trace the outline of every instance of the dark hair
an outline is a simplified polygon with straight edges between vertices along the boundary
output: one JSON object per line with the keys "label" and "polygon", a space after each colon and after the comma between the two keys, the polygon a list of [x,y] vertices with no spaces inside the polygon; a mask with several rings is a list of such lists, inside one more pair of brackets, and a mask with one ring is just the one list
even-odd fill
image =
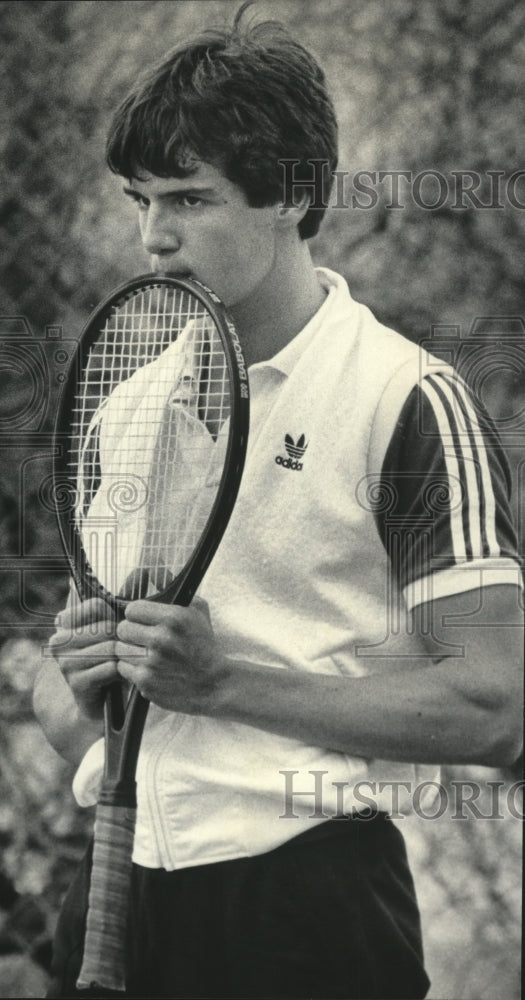
{"label": "dark hair", "polygon": [[[212,163],[242,189],[250,206],[263,207],[285,200],[283,159],[297,161],[293,169],[293,191],[301,191],[301,180],[311,194],[314,169],[321,170],[322,198],[316,198],[299,225],[300,237],[306,239],[317,233],[328,199],[337,162],[337,122],[323,72],[311,54],[291,38],[286,29],[275,21],[260,22],[247,29],[241,28],[240,19],[251,1],[242,5],[231,28],[207,31],[174,49],[140,79],[116,111],[108,136],[107,161],[112,171],[130,179],[146,172],[163,178],[190,176],[194,159]],[[321,161],[314,168],[309,160]]]}

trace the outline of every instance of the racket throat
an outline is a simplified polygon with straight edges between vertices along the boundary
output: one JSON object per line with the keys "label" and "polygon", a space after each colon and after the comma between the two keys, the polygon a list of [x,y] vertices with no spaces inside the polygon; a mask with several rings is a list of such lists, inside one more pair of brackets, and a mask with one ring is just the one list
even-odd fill
{"label": "racket throat", "polygon": [[111,736],[105,740],[105,764],[103,781],[98,800],[100,804],[124,806],[136,809],[136,788],[135,775],[142,734],[150,702],[143,698],[135,687],[130,687],[126,702],[123,686],[118,682],[111,685],[106,696],[105,709],[106,732]]}
{"label": "racket throat", "polygon": [[106,697],[105,708],[105,721],[107,726],[114,732],[118,732],[122,729],[125,718],[125,694],[122,682],[117,681],[109,687]]}

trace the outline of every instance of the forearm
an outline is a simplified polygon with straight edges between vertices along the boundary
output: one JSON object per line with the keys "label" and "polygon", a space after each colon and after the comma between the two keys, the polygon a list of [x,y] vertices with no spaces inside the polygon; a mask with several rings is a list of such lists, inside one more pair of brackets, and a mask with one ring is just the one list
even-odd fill
{"label": "forearm", "polygon": [[294,738],[306,743],[356,756],[425,763],[479,763],[496,766],[514,759],[520,751],[516,736],[521,724],[507,720],[497,691],[492,697],[486,690],[472,690],[471,667],[444,661],[415,671],[398,669],[392,673],[355,678],[308,674],[235,663],[225,664],[221,680],[215,692],[215,715]]}
{"label": "forearm", "polygon": [[[440,599],[414,610],[415,633],[425,636],[429,665],[414,669],[398,660],[380,674],[352,678],[261,668],[225,660],[214,692],[215,706],[210,713],[292,737],[304,742],[356,756],[425,763],[474,763],[496,766],[513,762],[520,753],[523,729],[523,613],[518,589],[510,586],[497,586]],[[455,653],[438,661],[444,643]]]}
{"label": "forearm", "polygon": [[[417,635],[424,636],[429,665],[413,669],[413,662],[391,661],[382,673],[364,677],[334,676],[261,666],[222,657],[208,616],[200,607],[179,608],[139,600],[127,607],[125,620],[118,626],[115,650],[120,675],[137,686],[142,695],[163,709],[230,720],[353,756],[370,757],[425,763],[479,763],[493,765],[512,762],[519,755],[522,730],[523,617],[516,588],[500,586],[440,599],[414,614]],[[455,651],[438,663],[442,650]]]}
{"label": "forearm", "polygon": [[89,719],[81,714],[77,704],[55,661],[51,658],[45,660],[36,678],[33,695],[33,705],[35,714],[49,742],[58,753],[75,766],[79,764],[88,748],[103,734],[103,724]]}

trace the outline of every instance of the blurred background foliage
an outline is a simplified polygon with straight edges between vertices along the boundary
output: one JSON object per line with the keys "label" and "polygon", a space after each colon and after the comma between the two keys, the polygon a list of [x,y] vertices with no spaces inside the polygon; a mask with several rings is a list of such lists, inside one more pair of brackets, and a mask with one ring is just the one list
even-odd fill
{"label": "blurred background foliage", "polygon": [[[135,214],[120,195],[120,182],[104,168],[104,142],[108,116],[139,70],[173,44],[202,26],[230,19],[237,7],[235,0],[79,0],[17,1],[0,3],[3,120],[0,138],[4,168],[0,200],[0,225],[2,240],[0,342],[0,446],[3,476],[0,485],[0,585],[2,589],[0,689],[0,847],[0,996],[38,996],[45,987],[51,933],[59,900],[83,845],[91,818],[75,808],[68,791],[71,775],[45,742],[32,718],[29,694],[42,643],[65,594],[66,580],[49,497],[52,415],[69,354],[90,309],[118,282],[149,268],[140,246]],[[525,108],[522,91],[525,44],[525,6],[515,0],[299,0],[259,0],[257,15],[281,18],[325,66],[341,126],[339,194],[312,246],[316,260],[344,273],[356,298],[367,303],[384,322],[452,359],[470,377],[504,434],[515,486],[514,504],[523,552],[523,486],[525,371],[525,288],[522,275],[525,234],[525,178],[518,174],[525,161]],[[518,820],[455,822],[447,815],[435,822],[405,821],[421,897],[433,997],[512,1000],[519,996],[520,824]],[[472,199],[458,191],[458,171],[472,171],[481,178]],[[400,176],[397,208],[392,188],[394,171],[409,171],[420,180],[413,187]],[[368,195],[355,187],[355,176],[360,174]],[[518,770],[503,777],[511,783]]]}

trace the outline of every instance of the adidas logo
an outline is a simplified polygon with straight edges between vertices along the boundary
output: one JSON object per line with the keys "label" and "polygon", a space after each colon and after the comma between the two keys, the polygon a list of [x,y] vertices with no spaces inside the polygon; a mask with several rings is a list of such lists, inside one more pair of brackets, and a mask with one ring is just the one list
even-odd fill
{"label": "adidas logo", "polygon": [[303,457],[308,445],[303,433],[295,443],[290,434],[286,433],[284,438],[285,446],[288,458],[277,455],[275,459],[276,464],[288,469],[295,471],[301,471],[303,467],[303,463],[299,459]]}

